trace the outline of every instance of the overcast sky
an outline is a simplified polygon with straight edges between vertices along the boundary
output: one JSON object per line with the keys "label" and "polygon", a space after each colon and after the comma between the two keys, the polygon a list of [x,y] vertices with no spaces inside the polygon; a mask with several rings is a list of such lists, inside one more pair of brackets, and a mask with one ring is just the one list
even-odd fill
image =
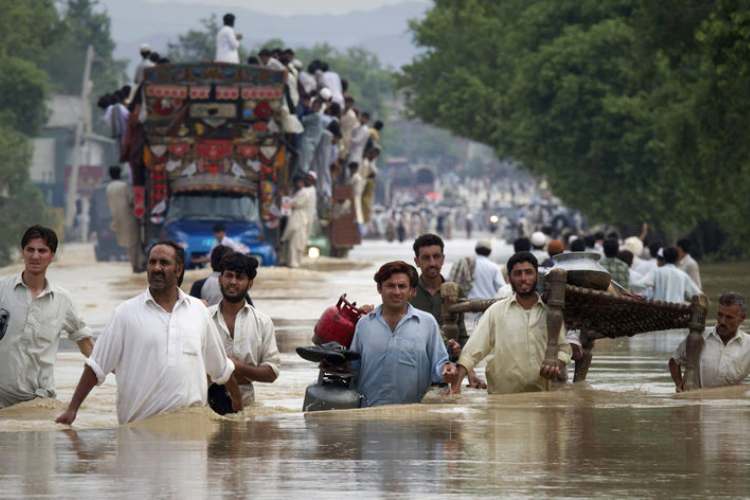
{"label": "overcast sky", "polygon": [[[222,7],[241,6],[251,9],[271,14],[284,15],[344,13],[356,10],[369,10],[386,5],[401,3],[405,0],[171,0],[185,3],[198,4],[206,6],[214,5],[218,8]],[[428,4],[429,0],[411,0]],[[149,0],[154,2],[158,2],[166,0]]]}

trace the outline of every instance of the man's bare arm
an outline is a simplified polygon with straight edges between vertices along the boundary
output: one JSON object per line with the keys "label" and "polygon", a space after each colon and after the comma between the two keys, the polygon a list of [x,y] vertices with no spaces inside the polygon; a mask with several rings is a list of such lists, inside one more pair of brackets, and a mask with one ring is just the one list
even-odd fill
{"label": "man's bare arm", "polygon": [[91,337],[87,337],[77,342],[77,345],[80,351],[84,356],[88,358],[91,354],[93,350],[94,343]]}
{"label": "man's bare arm", "polygon": [[258,382],[273,383],[277,377],[276,373],[269,365],[253,366],[241,361],[234,357],[231,358],[235,365],[234,375],[240,384],[245,384],[257,381]]}
{"label": "man's bare arm", "polygon": [[57,423],[65,424],[69,425],[73,423],[77,415],[77,411],[90,392],[97,383],[97,377],[93,370],[87,365],[86,365],[80,379],[67,410],[59,416],[56,420]]}
{"label": "man's bare arm", "polygon": [[682,376],[682,372],[680,364],[673,358],[670,358],[668,365],[669,366],[670,374],[675,384],[676,392],[684,392],[684,381]]}

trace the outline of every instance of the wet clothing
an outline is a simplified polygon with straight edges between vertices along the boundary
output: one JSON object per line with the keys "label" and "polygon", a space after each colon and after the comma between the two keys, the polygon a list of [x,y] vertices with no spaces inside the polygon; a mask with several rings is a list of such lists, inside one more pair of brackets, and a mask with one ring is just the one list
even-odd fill
{"label": "wet clothing", "polygon": [[[705,343],[700,358],[700,378],[702,387],[706,388],[740,384],[750,373],[750,335],[739,329],[734,337],[725,345],[716,331],[715,327],[705,329],[703,336]],[[683,366],[687,364],[686,344],[687,338],[681,342],[672,356],[673,359]]]}
{"label": "wet clothing", "polygon": [[357,383],[357,390],[365,397],[364,406],[376,406],[390,404],[418,403],[432,383],[442,383],[442,369],[444,364],[448,362],[448,354],[439,332],[439,327],[432,315],[409,305],[405,314],[393,331],[382,317],[382,304],[372,312],[360,318],[356,326],[355,333],[350,350],[361,354],[361,361],[352,363],[354,369],[358,368]]}
{"label": "wet clothing", "polygon": [[92,336],[91,332],[75,308],[68,291],[46,282],[44,290],[35,298],[22,279],[22,271],[15,275],[0,280],[0,314],[7,322],[5,333],[0,340],[0,408],[39,397],[55,398],[54,367],[60,338],[63,334],[72,341],[78,342]]}
{"label": "wet clothing", "polygon": [[310,211],[310,205],[314,203],[311,191],[301,187],[294,195],[291,202],[292,213],[289,218],[281,239],[285,243],[286,261],[287,266],[295,268],[299,267],[302,258],[306,250],[309,236],[309,223],[308,219]]}
{"label": "wet clothing", "polygon": [[695,295],[700,294],[700,290],[689,276],[683,271],[679,269],[673,264],[665,264],[654,271],[645,277],[643,282],[646,287],[653,287],[653,300],[660,300],[670,302],[680,303],[688,301]]}
{"label": "wet clothing", "polygon": [[476,255],[475,259],[473,280],[472,287],[468,294],[468,299],[489,299],[494,297],[498,291],[505,283],[501,273],[499,267],[486,256]]}
{"label": "wet clothing", "polygon": [[615,257],[611,258],[605,256],[598,261],[610,274],[612,279],[625,288],[630,288],[630,270],[627,264],[623,261]]}
{"label": "wet clothing", "polygon": [[[233,338],[220,310],[220,304],[209,307],[209,312],[219,332],[226,352],[238,358],[249,365],[259,367],[264,365],[270,367],[278,377],[281,360],[279,351],[277,347],[273,322],[269,316],[247,303],[237,315],[235,320],[234,335]],[[255,401],[253,383],[239,385],[244,405],[248,405]]]}
{"label": "wet clothing", "polygon": [[207,405],[207,374],[216,384],[224,384],[232,374],[235,365],[227,357],[218,331],[205,306],[198,300],[178,290],[178,299],[171,313],[161,308],[148,290],[116,307],[112,320],[96,342],[93,353],[85,363],[96,373],[98,384],[103,383],[108,373],[114,372],[117,383],[117,414],[120,423],[131,422],[187,406]]}
{"label": "wet clothing", "polygon": [[124,181],[118,179],[110,181],[106,187],[106,193],[107,204],[112,218],[111,227],[116,236],[117,244],[127,249],[129,260],[134,271],[138,268],[141,252],[138,222],[133,213],[133,195],[132,188]]}
{"label": "wet clothing", "polygon": [[[458,362],[469,371],[489,354],[494,354],[486,368],[487,381],[489,393],[513,393],[539,391],[545,390],[547,384],[545,379],[540,376],[540,370],[545,354],[547,343],[547,306],[539,299],[531,309],[525,310],[518,302],[515,294],[510,297],[500,300],[486,310],[463,350]],[[559,344],[558,359],[567,365],[571,358],[571,349],[567,341],[565,328],[561,327],[558,340]]]}
{"label": "wet clothing", "polygon": [[699,289],[702,289],[702,285],[698,263],[687,253],[677,264],[678,269],[680,269],[690,276],[690,277]]}
{"label": "wet clothing", "polygon": [[[410,301],[411,305],[420,310],[430,313],[441,326],[442,316],[441,310],[442,304],[442,297],[439,288],[435,295],[430,294],[425,285],[422,276],[420,275],[417,286],[415,295]],[[457,340],[461,346],[465,345],[468,337],[464,321],[464,315],[460,313],[458,323],[458,336]],[[441,275],[441,284],[446,281]],[[447,342],[449,339],[443,337],[443,340]]]}
{"label": "wet clothing", "polygon": [[240,42],[237,38],[233,27],[225,25],[218,32],[216,38],[216,49],[215,62],[220,62],[238,64],[240,63],[239,52]]}

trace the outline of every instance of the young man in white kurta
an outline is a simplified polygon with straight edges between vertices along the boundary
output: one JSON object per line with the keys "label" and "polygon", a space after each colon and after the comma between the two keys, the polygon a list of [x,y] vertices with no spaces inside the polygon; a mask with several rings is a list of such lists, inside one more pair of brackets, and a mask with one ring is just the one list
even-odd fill
{"label": "young man in white kurta", "polygon": [[171,314],[163,309],[147,291],[125,302],[116,308],[113,319],[96,342],[93,353],[86,363],[96,374],[98,384],[103,383],[108,373],[115,372],[118,393],[117,402],[118,421],[124,423],[139,420],[175,409],[207,403],[207,374],[215,383],[222,384],[229,380],[235,365],[228,359],[218,332],[205,307],[200,300],[178,291],[179,297]]}
{"label": "young man in white kurta", "polygon": [[[219,332],[225,350],[230,357],[234,357],[251,366],[269,366],[278,377],[280,364],[280,355],[276,342],[274,325],[270,317],[249,304],[245,303],[244,307],[237,315],[235,322],[234,333],[232,337],[220,309],[221,304],[214,305],[209,308],[209,313]],[[252,382],[246,384],[240,383],[239,387],[242,395],[243,405],[248,405],[254,402],[255,396]]]}

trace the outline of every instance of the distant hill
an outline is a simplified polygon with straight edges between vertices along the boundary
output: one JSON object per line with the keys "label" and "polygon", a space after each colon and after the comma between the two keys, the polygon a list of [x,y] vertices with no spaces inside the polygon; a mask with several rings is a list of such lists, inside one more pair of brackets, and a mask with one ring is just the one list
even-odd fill
{"label": "distant hill", "polygon": [[134,63],[138,56],[138,48],[141,43],[148,43],[157,51],[164,52],[168,41],[193,28],[198,28],[200,20],[216,13],[219,18],[226,10],[230,10],[237,16],[236,29],[244,35],[243,46],[250,47],[272,38],[280,38],[292,46],[310,46],[316,43],[326,42],[339,49],[355,46],[363,46],[375,52],[384,64],[399,67],[408,62],[418,53],[413,45],[408,30],[408,20],[422,17],[429,4],[418,1],[408,1],[367,11],[356,11],[339,15],[319,15],[275,16],[239,7],[226,8],[182,3],[172,0],[128,0],[100,0],[101,4],[107,9],[112,20],[113,38],[117,44],[115,57],[129,59]]}

